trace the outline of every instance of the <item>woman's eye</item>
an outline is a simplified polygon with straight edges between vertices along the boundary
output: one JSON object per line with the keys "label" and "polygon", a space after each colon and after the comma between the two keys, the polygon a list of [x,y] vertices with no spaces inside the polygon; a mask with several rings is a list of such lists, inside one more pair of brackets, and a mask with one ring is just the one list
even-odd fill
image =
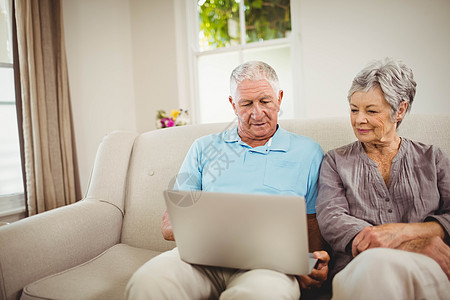
{"label": "woman's eye", "polygon": [[353,113],[358,112],[358,110],[356,109],[351,109],[352,114]]}
{"label": "woman's eye", "polygon": [[378,111],[369,110],[368,112],[371,114],[376,114],[377,112]]}

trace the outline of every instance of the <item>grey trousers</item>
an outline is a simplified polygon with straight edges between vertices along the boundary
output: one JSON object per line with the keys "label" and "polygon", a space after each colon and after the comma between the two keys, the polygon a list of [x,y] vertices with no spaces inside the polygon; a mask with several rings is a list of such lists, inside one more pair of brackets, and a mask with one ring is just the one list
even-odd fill
{"label": "grey trousers", "polygon": [[438,299],[450,299],[450,282],[440,266],[430,257],[420,254],[399,250],[384,248],[375,248],[364,251],[355,258],[341,271],[337,274],[333,280],[333,299],[338,300],[344,299],[348,300],[355,299],[363,299],[367,300],[376,299],[425,299],[429,300]]}
{"label": "grey trousers", "polygon": [[262,269],[246,271],[224,268],[208,267],[188,264],[180,259],[177,248],[170,251],[165,252],[150,260],[134,273],[126,288],[126,298],[131,300],[150,299],[243,299],[300,299],[300,289],[296,278],[274,271]]}

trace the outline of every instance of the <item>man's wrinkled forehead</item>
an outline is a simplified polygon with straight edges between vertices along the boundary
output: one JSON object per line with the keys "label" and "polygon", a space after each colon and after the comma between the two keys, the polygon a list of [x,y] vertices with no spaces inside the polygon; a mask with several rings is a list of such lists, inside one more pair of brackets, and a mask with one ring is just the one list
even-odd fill
{"label": "man's wrinkled forehead", "polygon": [[243,97],[244,98],[248,97],[255,98],[272,98],[277,97],[276,93],[273,87],[267,79],[254,80],[246,79],[236,86],[234,98],[237,98],[234,100],[239,100]]}

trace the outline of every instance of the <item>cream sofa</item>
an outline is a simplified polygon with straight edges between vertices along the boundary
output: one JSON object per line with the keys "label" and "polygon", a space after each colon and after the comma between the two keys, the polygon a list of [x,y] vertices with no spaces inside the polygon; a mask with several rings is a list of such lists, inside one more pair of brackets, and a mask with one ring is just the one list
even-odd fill
{"label": "cream sofa", "polygon": [[[231,124],[209,124],[162,129],[140,134],[129,132],[114,132],[104,137],[98,150],[89,185],[85,198],[75,204],[60,208],[0,227],[0,299],[123,299],[126,285],[131,275],[143,264],[154,256],[175,246],[173,242],[164,241],[160,232],[161,217],[165,209],[162,193],[176,174],[189,147],[195,138],[226,129]],[[331,118],[304,120],[280,120],[281,126],[290,131],[310,137],[319,142],[325,152],[331,149],[351,142],[355,140],[348,118]],[[436,144],[450,154],[450,115],[409,115],[399,129],[400,135],[429,144]]]}

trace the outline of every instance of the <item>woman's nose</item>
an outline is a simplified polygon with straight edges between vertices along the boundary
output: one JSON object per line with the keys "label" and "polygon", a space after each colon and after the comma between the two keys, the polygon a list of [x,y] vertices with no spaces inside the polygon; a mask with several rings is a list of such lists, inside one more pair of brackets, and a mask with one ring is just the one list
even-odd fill
{"label": "woman's nose", "polygon": [[356,122],[359,123],[363,123],[367,122],[367,119],[365,114],[360,112],[359,111],[356,117]]}

